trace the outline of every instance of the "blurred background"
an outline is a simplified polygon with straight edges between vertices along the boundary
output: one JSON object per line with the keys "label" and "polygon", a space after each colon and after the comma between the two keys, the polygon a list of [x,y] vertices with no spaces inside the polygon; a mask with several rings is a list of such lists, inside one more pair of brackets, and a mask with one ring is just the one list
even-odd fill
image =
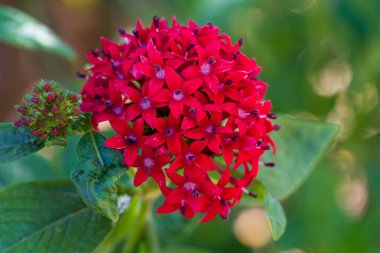
{"label": "blurred background", "polygon": [[[79,57],[73,63],[43,52],[31,52],[0,43],[0,122],[16,119],[13,107],[36,81],[42,78],[56,80],[75,90],[80,90],[83,80],[74,77],[76,71],[82,69],[86,62],[85,53],[99,46],[99,37],[103,36],[117,40],[119,26],[131,30],[138,18],[142,19],[144,25],[149,25],[154,15],[165,16],[168,20],[173,14],[184,24],[189,17],[201,24],[211,21],[236,41],[240,38],[244,39],[242,51],[255,58],[263,68],[261,79],[270,84],[267,97],[272,100],[276,112],[341,123],[342,127],[338,142],[330,151],[303,186],[293,195],[283,202],[288,219],[288,226],[285,234],[278,242],[272,242],[262,210],[258,208],[235,210],[235,217],[227,223],[216,220],[206,225],[183,231],[180,235],[172,227],[177,221],[159,217],[157,229],[161,237],[161,246],[166,247],[166,252],[180,253],[172,245],[185,244],[190,247],[187,252],[279,252],[283,253],[324,252],[380,252],[380,144],[379,140],[380,122],[380,112],[378,102],[380,83],[380,0],[356,0],[193,0],[189,1],[117,0],[1,0],[0,4],[12,6],[33,16],[51,28],[75,49]],[[65,159],[65,165],[76,162]],[[48,154],[47,159],[54,157]]]}

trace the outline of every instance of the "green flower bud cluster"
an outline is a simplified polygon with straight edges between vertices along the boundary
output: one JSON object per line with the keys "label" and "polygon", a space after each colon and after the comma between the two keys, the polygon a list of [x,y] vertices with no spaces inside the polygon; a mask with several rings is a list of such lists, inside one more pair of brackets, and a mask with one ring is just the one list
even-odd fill
{"label": "green flower bud cluster", "polygon": [[61,87],[54,81],[48,82],[42,80],[32,88],[32,94],[25,95],[21,104],[16,106],[17,111],[19,114],[19,119],[15,121],[15,126],[25,127],[29,129],[33,135],[44,141],[46,145],[57,145],[66,146],[66,141],[65,140],[67,136],[78,132],[82,132],[85,127],[85,115],[80,110],[80,96],[72,91],[66,90]]}

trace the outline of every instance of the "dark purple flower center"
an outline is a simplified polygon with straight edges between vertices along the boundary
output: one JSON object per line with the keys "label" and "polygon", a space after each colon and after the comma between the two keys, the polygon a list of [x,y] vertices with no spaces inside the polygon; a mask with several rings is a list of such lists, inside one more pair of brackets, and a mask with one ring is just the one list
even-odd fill
{"label": "dark purple flower center", "polygon": [[122,109],[118,106],[114,107],[113,110],[114,114],[118,117],[122,115]]}
{"label": "dark purple flower center", "polygon": [[190,107],[189,110],[189,115],[191,119],[195,120],[197,111],[197,109],[193,107]]}
{"label": "dark purple flower center", "polygon": [[231,139],[234,143],[235,142],[237,141],[239,137],[236,135],[234,136],[232,136]]}
{"label": "dark purple flower center", "polygon": [[149,173],[152,167],[154,167],[155,163],[153,159],[152,158],[146,157],[145,159],[144,157],[143,164],[143,165],[145,169],[146,173]]}
{"label": "dark purple flower center", "polygon": [[211,65],[208,63],[203,63],[200,67],[200,72],[204,75],[209,75],[211,70]]}
{"label": "dark purple flower center", "polygon": [[165,70],[158,65],[159,64],[156,64],[154,65],[155,75],[157,79],[161,79],[161,80],[165,79]]}
{"label": "dark purple flower center", "polygon": [[224,199],[220,199],[220,202],[223,207],[226,207],[227,205],[227,201]]}
{"label": "dark purple flower center", "polygon": [[197,186],[197,184],[193,182],[188,181],[183,184],[183,188],[185,191],[192,192],[196,190]]}
{"label": "dark purple flower center", "polygon": [[144,97],[144,99],[143,97],[139,103],[139,105],[140,109],[145,110],[147,110],[152,108],[152,104],[151,100],[147,97]]}
{"label": "dark purple flower center", "polygon": [[184,97],[183,91],[181,89],[177,89],[177,90],[173,92],[172,96],[175,101],[181,101]]}
{"label": "dark purple flower center", "polygon": [[195,159],[195,154],[190,152],[189,152],[185,154],[185,158],[186,162],[190,163],[194,161]]}
{"label": "dark purple flower center", "polygon": [[216,135],[216,125],[214,124],[212,125],[211,125],[205,128],[205,133],[209,135]]}
{"label": "dark purple flower center", "polygon": [[207,63],[211,65],[215,63],[216,61],[216,59],[212,56],[211,55],[208,59],[208,62]]}
{"label": "dark purple flower center", "polygon": [[168,138],[169,137],[173,136],[174,132],[174,129],[170,127],[169,127],[165,129],[165,134]]}
{"label": "dark purple flower center", "polygon": [[200,197],[200,195],[199,191],[195,190],[192,191],[192,196],[195,197]]}
{"label": "dark purple flower center", "polygon": [[249,113],[253,116],[260,116],[259,112],[260,111],[256,109],[252,111]]}
{"label": "dark purple flower center", "polygon": [[112,109],[112,104],[110,100],[106,100],[104,103],[104,104],[108,109]]}
{"label": "dark purple flower center", "polygon": [[132,145],[136,144],[136,143],[138,139],[136,135],[132,134],[131,134],[127,136],[125,136],[125,138],[126,142],[130,145]]}

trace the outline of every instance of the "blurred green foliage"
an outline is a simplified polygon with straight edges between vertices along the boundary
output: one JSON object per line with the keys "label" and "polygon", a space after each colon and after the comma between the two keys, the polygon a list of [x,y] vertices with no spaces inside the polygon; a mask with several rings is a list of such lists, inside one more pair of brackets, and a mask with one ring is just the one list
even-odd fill
{"label": "blurred green foliage", "polygon": [[8,43],[12,45],[31,50],[44,50],[72,61],[76,58],[75,52],[64,42],[59,39],[49,28],[40,23],[35,19],[28,15],[15,9],[5,6],[0,6],[0,40]]}

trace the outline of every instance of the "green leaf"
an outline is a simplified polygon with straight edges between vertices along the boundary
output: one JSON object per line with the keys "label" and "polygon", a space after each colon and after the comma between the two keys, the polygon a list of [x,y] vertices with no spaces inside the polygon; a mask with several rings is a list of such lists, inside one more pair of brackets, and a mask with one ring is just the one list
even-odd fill
{"label": "green leaf", "polygon": [[285,232],[286,224],[287,223],[285,213],[280,202],[271,196],[269,192],[266,192],[264,196],[264,211],[269,223],[272,234],[272,236],[274,240],[278,240],[283,234]]}
{"label": "green leaf", "polygon": [[103,239],[111,227],[111,222],[107,219],[95,213],[82,202],[76,190],[70,182],[66,180],[64,181],[50,181],[42,182],[24,183],[12,186],[0,192],[0,253],[12,253],[37,252],[41,253],[60,252],[82,252],[80,253],[92,252]]}
{"label": "green leaf", "polygon": [[44,147],[44,143],[31,134],[26,128],[20,127],[14,127],[12,123],[0,123],[0,164],[10,162],[24,157],[30,154],[39,150]]}
{"label": "green leaf", "polygon": [[277,154],[273,155],[270,151],[263,156],[264,161],[276,162],[275,168],[260,168],[258,178],[265,186],[274,198],[278,199],[282,199],[286,197],[296,190],[307,178],[317,163],[322,157],[329,147],[337,135],[340,126],[333,124],[281,116],[276,120],[276,124],[280,124],[281,130],[271,135],[277,146]]}
{"label": "green leaf", "polygon": [[33,50],[43,50],[65,58],[69,60],[74,60],[76,57],[75,52],[65,43],[56,36],[53,31],[32,17],[14,8],[4,6],[0,6],[0,40],[7,43],[23,48]]}
{"label": "green leaf", "polygon": [[90,131],[82,137],[78,144],[77,149],[78,156],[80,160],[78,165],[72,172],[70,176],[72,181],[76,185],[80,195],[85,203],[96,211],[112,220],[116,222],[118,218],[117,193],[117,188],[115,183],[122,174],[126,172],[126,168],[121,166],[122,160],[122,154],[117,150],[113,150],[106,147],[103,144],[106,140],[104,136],[96,132]]}

